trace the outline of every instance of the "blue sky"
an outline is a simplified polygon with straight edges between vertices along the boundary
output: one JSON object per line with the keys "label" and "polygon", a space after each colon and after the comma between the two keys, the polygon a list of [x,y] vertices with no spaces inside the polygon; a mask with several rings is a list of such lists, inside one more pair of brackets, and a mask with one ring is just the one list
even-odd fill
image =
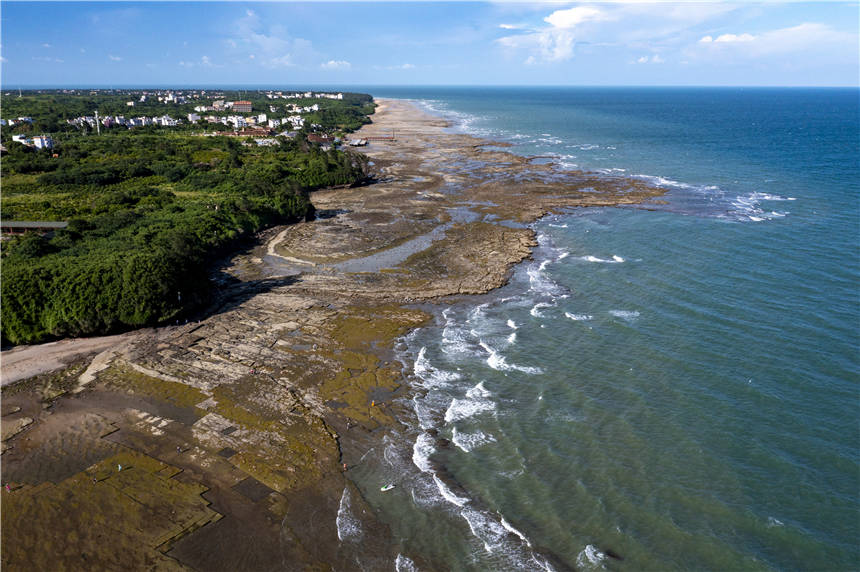
{"label": "blue sky", "polygon": [[0,3],[2,87],[114,85],[173,86],[227,84],[288,85],[315,84],[350,85],[493,84],[506,85],[859,85],[858,36],[860,5],[856,2],[714,2],[600,2],[594,3],[338,2],[296,3],[170,2],[4,2]]}

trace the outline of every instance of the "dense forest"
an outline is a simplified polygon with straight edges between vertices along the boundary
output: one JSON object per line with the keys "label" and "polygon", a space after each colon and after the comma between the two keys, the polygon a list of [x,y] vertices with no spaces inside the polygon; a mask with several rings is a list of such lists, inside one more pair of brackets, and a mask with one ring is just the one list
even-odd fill
{"label": "dense forest", "polygon": [[[159,131],[131,129],[111,130],[98,136],[72,132],[55,135],[55,148],[43,151],[8,140],[9,133],[2,134],[7,151],[0,162],[3,220],[68,221],[68,226],[48,237],[32,233],[2,241],[2,343],[34,343],[58,337],[108,333],[176,320],[206,303],[212,293],[208,270],[213,258],[235,247],[238,241],[266,227],[305,219],[314,213],[307,191],[323,187],[358,183],[366,177],[367,162],[363,155],[334,149],[323,150],[307,141],[304,131],[292,138],[278,136],[276,145],[258,146],[251,139],[220,136],[197,136],[164,128]],[[34,106],[19,114],[33,117],[34,125],[46,125]],[[11,106],[2,98],[4,118]]]}

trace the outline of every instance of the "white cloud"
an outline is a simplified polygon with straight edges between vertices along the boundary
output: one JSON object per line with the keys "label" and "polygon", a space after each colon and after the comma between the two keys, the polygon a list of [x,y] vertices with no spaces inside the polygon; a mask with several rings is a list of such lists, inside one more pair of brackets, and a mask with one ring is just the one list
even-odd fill
{"label": "white cloud", "polygon": [[728,33],[717,36],[706,35],[699,40],[696,45],[687,50],[687,55],[703,59],[719,59],[724,61],[801,53],[808,55],[812,53],[821,53],[830,55],[856,53],[858,38],[857,34],[838,31],[824,24],[807,22],[800,25],[763,32],[756,34],[744,33],[738,34]]}
{"label": "white cloud", "polygon": [[564,62],[574,57],[577,45],[590,44],[592,50],[596,48],[625,46],[634,50],[664,48],[671,45],[682,46],[688,43],[691,28],[734,9],[738,6],[717,3],[632,1],[628,2],[607,2],[554,10],[542,19],[546,25],[514,35],[509,35],[496,40],[497,44],[511,51],[525,52],[527,64]]}
{"label": "white cloud", "polygon": [[112,61],[122,61],[122,57],[117,56],[110,54],[109,53],[108,58]]}
{"label": "white cloud", "polygon": [[266,26],[262,19],[252,10],[246,10],[245,15],[236,22],[235,28],[236,32],[234,36],[226,39],[227,46],[238,55],[254,60],[263,66],[271,68],[289,67],[301,62],[308,64],[320,58],[314,50],[310,41],[300,38],[290,37],[285,28],[279,24]]}
{"label": "white cloud", "polygon": [[37,56],[32,58],[34,61],[38,61],[52,63],[64,63],[64,60],[62,59],[52,57],[44,56]]}
{"label": "white cloud", "polygon": [[519,29],[518,28],[518,26],[513,25],[509,24],[500,24],[498,27],[502,29],[509,30]]}
{"label": "white cloud", "polygon": [[606,19],[607,17],[606,13],[596,8],[588,6],[579,6],[568,9],[555,11],[543,20],[555,28],[573,28],[584,22]]}
{"label": "white cloud", "polygon": [[212,67],[213,65],[209,57],[205,55],[201,57],[201,64],[205,67]]}
{"label": "white cloud", "polygon": [[8,59],[4,57],[0,56],[0,63],[7,63],[8,61]]}
{"label": "white cloud", "polygon": [[53,46],[49,43],[43,43],[42,46],[44,48],[50,48]]}
{"label": "white cloud", "polygon": [[661,64],[666,62],[659,54],[655,54],[651,56],[642,56],[637,59],[635,63],[642,64],[649,64],[647,63],[656,64]]}
{"label": "white cloud", "polygon": [[539,61],[548,62],[555,62],[567,60],[573,57],[576,36],[575,29],[582,24],[609,19],[609,15],[603,10],[588,6],[580,6],[572,8],[555,11],[543,19],[550,26],[529,33],[499,38],[497,43],[509,49],[526,51],[530,53],[524,63],[533,64]]}
{"label": "white cloud", "polygon": [[747,33],[738,35],[732,34],[724,34],[717,37],[713,42],[721,43],[719,42],[726,43],[749,42],[755,40],[755,36]]}
{"label": "white cloud", "polygon": [[328,60],[330,61],[320,64],[320,67],[327,70],[347,70],[351,68],[350,62],[343,60]]}

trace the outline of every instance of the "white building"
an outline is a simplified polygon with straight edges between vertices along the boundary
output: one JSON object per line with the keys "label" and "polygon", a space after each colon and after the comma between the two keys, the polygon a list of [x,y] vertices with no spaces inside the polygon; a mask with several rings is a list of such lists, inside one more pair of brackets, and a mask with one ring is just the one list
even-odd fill
{"label": "white building", "polygon": [[29,142],[26,135],[22,134],[12,135],[12,141],[27,145],[29,144]]}
{"label": "white building", "polygon": [[135,106],[135,102],[133,101],[129,101],[125,104],[129,107],[133,107]]}
{"label": "white building", "polygon": [[187,116],[188,121],[192,123],[199,121],[201,118],[201,116],[195,113],[189,113]]}
{"label": "white building", "polygon": [[36,136],[32,138],[32,143],[36,148],[41,149],[53,149],[53,142],[51,136],[42,135],[40,136]]}

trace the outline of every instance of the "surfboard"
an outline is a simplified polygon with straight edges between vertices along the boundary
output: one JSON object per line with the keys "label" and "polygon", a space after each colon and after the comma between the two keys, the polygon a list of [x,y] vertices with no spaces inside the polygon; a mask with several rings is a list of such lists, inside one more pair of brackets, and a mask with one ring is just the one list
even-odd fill
{"label": "surfboard", "polygon": [[379,488],[383,493],[392,489],[395,488],[396,485],[392,483]]}

